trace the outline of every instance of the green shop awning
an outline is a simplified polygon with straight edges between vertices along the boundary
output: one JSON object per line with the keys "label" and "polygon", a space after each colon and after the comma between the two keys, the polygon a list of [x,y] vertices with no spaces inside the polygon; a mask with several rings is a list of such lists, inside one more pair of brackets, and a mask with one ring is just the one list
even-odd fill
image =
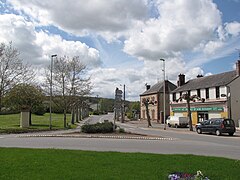
{"label": "green shop awning", "polygon": [[[195,108],[190,108],[191,111],[223,111],[224,110],[223,107],[199,107]],[[172,108],[172,111],[176,112],[179,111],[177,112],[182,112],[187,111],[187,108]]]}

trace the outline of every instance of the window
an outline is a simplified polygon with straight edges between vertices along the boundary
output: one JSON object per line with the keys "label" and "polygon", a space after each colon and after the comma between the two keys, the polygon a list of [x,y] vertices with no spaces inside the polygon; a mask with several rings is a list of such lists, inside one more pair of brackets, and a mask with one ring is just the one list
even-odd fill
{"label": "window", "polygon": [[[180,96],[181,98],[182,96],[182,92],[180,92]],[[183,100],[180,98],[180,102],[181,101]]]}
{"label": "window", "polygon": [[217,87],[216,88],[216,98],[219,98],[220,96],[220,90],[219,89],[221,88]]}
{"label": "window", "polygon": [[209,88],[206,88],[206,99],[209,99]]}
{"label": "window", "polygon": [[201,97],[201,93],[200,89],[197,89],[197,95],[200,99]]}
{"label": "window", "polygon": [[176,93],[173,93],[173,99],[171,100],[176,101]]}

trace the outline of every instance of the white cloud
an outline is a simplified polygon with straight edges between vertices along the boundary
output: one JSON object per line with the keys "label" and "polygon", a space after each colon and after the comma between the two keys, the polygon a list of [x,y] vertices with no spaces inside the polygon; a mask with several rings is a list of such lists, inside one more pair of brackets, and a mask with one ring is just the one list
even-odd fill
{"label": "white cloud", "polygon": [[177,53],[189,50],[194,50],[192,49],[200,44],[200,43],[207,42],[215,37],[215,32],[218,27],[221,23],[221,14],[217,8],[215,4],[208,0],[191,1],[191,0],[180,1],[178,0],[168,1],[158,0],[157,3],[157,7],[160,15],[158,18],[152,19],[146,22],[145,26],[139,29],[132,33],[130,37],[125,41],[125,45],[124,50],[127,53],[137,57],[140,59],[149,60],[156,60],[160,57],[174,57],[176,52]]}
{"label": "white cloud", "polygon": [[10,14],[0,15],[0,29],[1,27],[0,36],[0,42],[8,42],[12,41],[14,46],[18,49],[21,54],[21,56],[25,62],[29,62],[34,65],[49,64],[49,59],[51,54],[57,54],[61,56],[65,55],[72,56],[77,55],[81,58],[83,62],[92,67],[97,66],[101,63],[98,50],[91,48],[85,44],[78,41],[77,42],[73,41],[67,41],[58,35],[54,35],[48,34],[42,31],[38,32],[35,31],[35,27],[33,23],[27,21],[21,16]]}
{"label": "white cloud", "polygon": [[232,22],[230,23],[226,23],[226,28],[225,28],[227,32],[228,33],[234,36],[238,36],[240,33],[240,23],[238,22]]}
{"label": "white cloud", "polygon": [[42,25],[47,25],[52,24],[59,27],[65,31],[80,35],[87,34],[90,32],[97,32],[106,36],[119,36],[119,32],[126,30],[131,28],[133,23],[137,21],[145,19],[147,14],[148,9],[147,4],[147,0],[110,0],[92,0],[84,1],[86,0],[73,1],[57,0],[53,1],[23,0],[20,1],[16,0],[12,0],[9,2],[13,7],[14,9],[20,12],[23,12],[29,16],[38,23]]}

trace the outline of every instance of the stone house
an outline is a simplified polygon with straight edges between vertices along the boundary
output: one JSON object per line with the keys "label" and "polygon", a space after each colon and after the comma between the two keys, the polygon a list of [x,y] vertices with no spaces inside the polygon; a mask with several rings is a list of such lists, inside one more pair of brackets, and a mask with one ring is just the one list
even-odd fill
{"label": "stone house", "polygon": [[[140,95],[140,119],[146,120],[145,119],[147,118],[146,113],[146,109],[143,101],[145,98],[154,103],[149,105],[149,112],[151,120],[154,120],[158,122],[164,123],[163,120],[164,112],[163,108],[164,86],[164,82],[159,82],[157,83],[151,87],[150,85],[146,85],[146,91]],[[165,80],[165,107],[166,117],[170,115],[169,96],[170,92],[176,89],[176,85],[167,80]]]}

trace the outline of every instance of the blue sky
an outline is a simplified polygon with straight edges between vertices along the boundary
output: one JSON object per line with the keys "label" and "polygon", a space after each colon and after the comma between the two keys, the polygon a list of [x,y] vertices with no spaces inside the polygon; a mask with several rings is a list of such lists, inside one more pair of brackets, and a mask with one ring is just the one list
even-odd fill
{"label": "blue sky", "polygon": [[24,61],[32,64],[36,68],[38,83],[44,80],[44,68],[49,65],[51,54],[74,56],[78,55],[87,66],[89,75],[93,85],[92,95],[96,96],[113,98],[115,87],[123,88],[120,84],[126,84],[126,99],[131,100],[139,100],[139,94],[144,92],[146,83],[153,85],[159,81],[163,80],[162,63],[159,59],[163,57],[166,61],[166,78],[176,84],[178,74],[185,73],[187,79],[195,78],[198,74],[209,75],[234,70],[238,54],[236,49],[240,47],[240,0],[234,0],[130,0],[85,0],[72,1],[56,0],[52,1],[46,0],[0,0],[0,42],[13,42],[14,46],[18,48]]}

